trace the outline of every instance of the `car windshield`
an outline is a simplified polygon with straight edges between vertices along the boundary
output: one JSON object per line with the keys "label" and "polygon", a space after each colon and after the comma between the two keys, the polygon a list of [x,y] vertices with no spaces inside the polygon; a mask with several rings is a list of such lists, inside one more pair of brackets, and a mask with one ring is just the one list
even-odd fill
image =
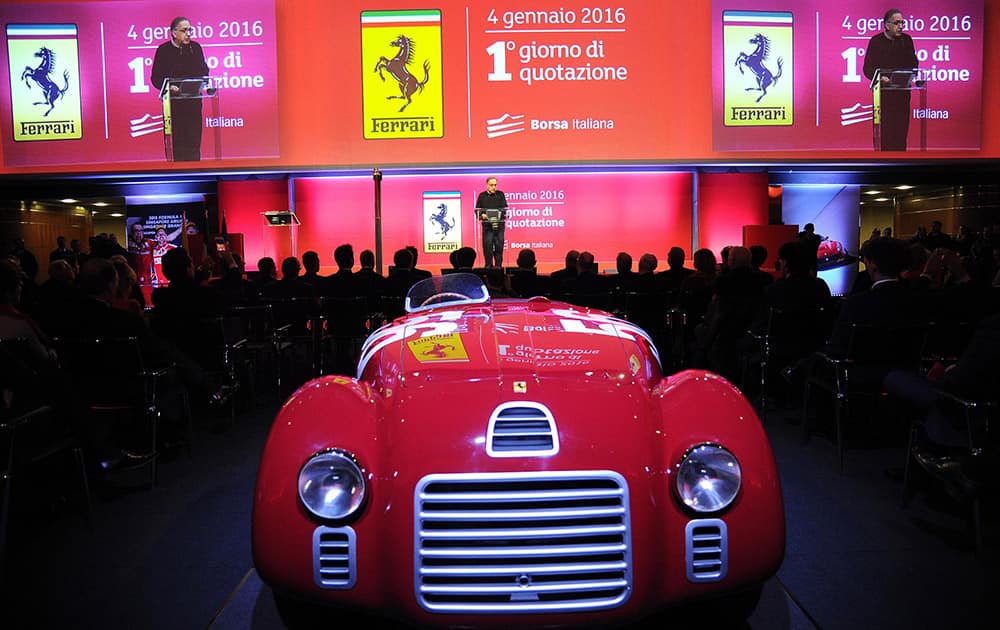
{"label": "car windshield", "polygon": [[452,273],[444,275],[427,278],[416,283],[408,291],[404,305],[406,312],[411,313],[423,310],[444,304],[476,304],[489,302],[490,296],[483,282],[477,275],[469,273]]}

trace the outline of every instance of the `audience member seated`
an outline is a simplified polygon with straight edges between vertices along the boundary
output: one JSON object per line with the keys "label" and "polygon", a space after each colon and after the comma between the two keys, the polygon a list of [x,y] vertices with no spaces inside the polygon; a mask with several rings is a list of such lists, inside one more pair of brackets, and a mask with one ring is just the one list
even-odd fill
{"label": "audience member seated", "polygon": [[916,284],[921,293],[928,319],[938,324],[953,326],[962,323],[974,325],[993,309],[987,287],[974,282],[961,257],[952,249],[940,248],[931,253]]}
{"label": "audience member seated", "polygon": [[373,251],[365,249],[359,254],[360,270],[354,274],[357,293],[367,297],[369,311],[373,312],[379,308],[379,298],[386,292],[386,278],[375,270],[375,257]]}
{"label": "audience member seated", "polygon": [[550,280],[552,284],[552,290],[556,292],[561,292],[566,290],[567,286],[578,274],[578,262],[579,252],[576,250],[570,250],[566,253],[565,260],[565,266],[561,269],[555,271],[550,274]]}
{"label": "audience member seated", "polygon": [[[165,381],[163,401],[178,402],[182,387],[199,399],[211,403],[222,402],[228,395],[228,390],[213,383],[200,366],[174,345],[153,334],[141,317],[131,312],[112,308],[118,280],[114,264],[105,258],[92,257],[82,267],[78,281],[83,296],[68,308],[66,315],[51,332],[52,336],[73,340],[106,340],[133,337],[138,340],[139,349],[147,370],[173,366],[178,381]],[[164,407],[166,415],[180,414],[179,407]],[[186,257],[182,247],[168,253],[180,252]],[[164,265],[169,264],[165,255]]]}
{"label": "audience member seated", "polygon": [[412,271],[412,253],[408,250],[404,248],[396,251],[393,258],[393,266],[386,280],[386,295],[394,296],[404,298],[412,285],[418,281]]}
{"label": "audience member seated", "polygon": [[792,241],[781,246],[778,255],[782,276],[764,289],[766,306],[782,309],[803,310],[811,309],[830,308],[832,299],[830,289],[826,282],[811,273],[811,250],[800,241]]}
{"label": "audience member seated", "polygon": [[901,279],[913,288],[917,289],[925,287],[929,282],[928,278],[924,274],[926,266],[930,258],[930,252],[920,243],[911,243],[909,248],[910,254],[910,263],[907,268],[901,275]]}
{"label": "audience member seated", "polygon": [[717,260],[713,252],[705,247],[696,251],[693,256],[695,271],[684,279],[681,285],[681,292],[678,298],[678,305],[687,315],[688,327],[693,327],[702,321],[712,296],[717,275]]}
{"label": "audience member seated", "polygon": [[263,257],[258,260],[257,267],[257,272],[251,280],[257,292],[263,295],[265,287],[277,281],[277,271],[276,264],[273,258],[269,257]]}
{"label": "audience member seated", "polygon": [[301,277],[302,281],[312,286],[317,295],[322,294],[324,284],[326,279],[318,274],[321,266],[319,254],[312,250],[308,250],[302,256],[302,265],[304,272]]}
{"label": "audience member seated", "polygon": [[77,274],[67,259],[57,259],[49,264],[48,279],[35,290],[32,302],[28,303],[22,299],[21,305],[43,328],[47,326],[50,319],[57,316],[68,305],[79,299],[79,291],[75,283]]}
{"label": "audience member seated", "polygon": [[317,298],[317,293],[311,285],[303,281],[300,276],[301,266],[297,258],[292,256],[284,258],[281,265],[281,279],[265,286],[262,290],[262,298],[268,300],[285,300],[301,298]]}
{"label": "audience member seated", "polygon": [[202,286],[196,283],[193,263],[185,248],[179,247],[166,252],[162,260],[162,270],[170,284],[155,289],[150,297],[154,308],[151,320],[152,329],[157,335],[174,343],[189,353],[194,349],[188,341],[200,327],[205,319],[221,316],[224,307],[220,295],[214,288]]}
{"label": "audience member seated", "polygon": [[217,291],[224,307],[251,305],[260,302],[260,291],[257,285],[244,277],[245,270],[243,260],[237,253],[228,250],[219,253],[220,263],[220,276],[209,285]]}
{"label": "audience member seated", "polygon": [[924,431],[916,434],[913,455],[918,462],[933,475],[967,489],[979,475],[976,467],[986,460],[984,455],[995,455],[975,450],[989,445],[978,439],[986,426],[967,426],[963,415],[953,410],[949,414],[942,402],[942,392],[975,401],[997,401],[1000,390],[1000,370],[996,369],[1000,361],[1000,313],[995,313],[983,319],[977,327],[972,339],[956,363],[946,366],[938,363],[924,376],[912,371],[890,371],[884,381],[885,391],[918,415]]}
{"label": "audience member seated", "polygon": [[21,271],[8,260],[0,260],[0,339],[24,339],[31,359],[36,367],[56,362],[56,355],[47,336],[35,321],[17,308],[21,300],[21,292],[24,281]]}
{"label": "audience member seated", "polygon": [[[22,272],[8,260],[0,260],[0,356],[0,409],[16,414],[43,406],[50,406],[53,412],[33,434],[53,438],[57,435],[72,433],[86,449],[88,461],[105,463],[125,461],[125,453],[114,448],[104,438],[105,432],[87,419],[79,406],[68,374],[61,368],[52,341],[32,319],[17,308],[21,298]],[[148,458],[133,457],[133,463],[140,459],[148,462]],[[53,262],[65,262],[64,258]]]}
{"label": "audience member seated", "polygon": [[456,269],[470,272],[474,269],[477,253],[474,248],[466,246],[457,249],[452,252],[454,253],[452,264],[454,269]]}
{"label": "audience member seated", "polygon": [[431,272],[417,267],[418,251],[416,247],[412,245],[408,245],[404,248],[410,252],[412,260],[411,265],[411,272],[418,281],[432,276]]}
{"label": "audience member seated", "polygon": [[898,278],[908,263],[909,253],[906,243],[897,239],[880,238],[871,241],[861,253],[864,263],[872,278],[872,287],[866,291],[849,296],[841,307],[830,339],[826,347],[826,353],[836,356],[843,356],[847,350],[852,324],[891,325],[919,321],[927,317],[914,292]]}
{"label": "audience member seated", "polygon": [[668,269],[656,274],[662,290],[671,293],[677,294],[680,290],[684,280],[695,271],[684,267],[685,257],[685,253],[682,248],[675,246],[668,251],[667,260]]}
{"label": "audience member seated", "polygon": [[616,274],[608,279],[609,289],[615,291],[628,291],[627,287],[632,283],[637,274],[632,270],[633,262],[632,256],[625,252],[619,252],[616,257]]}
{"label": "audience member seated", "polygon": [[566,292],[576,295],[595,295],[609,291],[610,285],[606,277],[600,275],[592,253],[588,251],[582,251],[577,258],[578,272],[575,278],[566,282],[565,287]]}
{"label": "audience member seated", "polygon": [[137,284],[137,276],[134,271],[128,263],[125,257],[121,255],[114,255],[111,260],[118,275],[118,283],[112,305],[114,308],[127,311],[135,314],[141,316],[143,315],[143,308],[137,300],[133,297],[135,288]]}
{"label": "audience member seated", "polygon": [[661,287],[658,274],[655,271],[658,265],[658,261],[655,255],[647,252],[641,256],[638,263],[637,272],[623,287],[626,292],[650,294],[658,291]]}
{"label": "audience member seated", "polygon": [[324,297],[345,298],[356,296],[360,294],[354,274],[352,270],[355,262],[353,248],[350,244],[342,244],[334,250],[334,258],[338,268],[337,272],[327,277],[321,292]]}
{"label": "audience member seated", "polygon": [[750,265],[753,275],[764,287],[774,282],[774,276],[767,272],[761,269],[768,256],[768,250],[762,245],[752,245],[749,247],[750,255]]}
{"label": "audience member seated", "polygon": [[174,363],[181,381],[199,398],[205,398],[216,404],[229,395],[229,390],[235,383],[224,382],[224,375],[219,374],[224,354],[220,346],[225,340],[220,337],[221,331],[214,327],[206,327],[207,320],[223,316],[224,304],[220,295],[213,287],[196,284],[193,262],[185,248],[179,247],[164,254],[162,261],[163,272],[169,282],[168,286],[156,288],[150,297],[154,307],[150,320],[150,328],[158,338],[166,341],[166,351],[159,351],[155,364]]}
{"label": "audience member seated", "polygon": [[536,296],[544,295],[548,292],[548,288],[545,277],[537,275],[535,252],[531,249],[521,249],[517,257],[517,269],[510,279],[511,288],[519,296],[528,298]]}
{"label": "audience member seated", "polygon": [[486,280],[486,287],[491,298],[507,298],[518,297],[509,285],[509,280],[502,267],[491,267],[486,270],[485,276]]}
{"label": "audience member seated", "polygon": [[764,293],[764,287],[759,278],[755,276],[750,266],[751,256],[747,247],[733,246],[729,248],[727,270],[716,279],[711,301],[702,324],[697,326],[695,332],[695,351],[693,361],[695,367],[706,367],[731,379],[735,379],[738,354],[738,341],[743,338],[762,308]]}

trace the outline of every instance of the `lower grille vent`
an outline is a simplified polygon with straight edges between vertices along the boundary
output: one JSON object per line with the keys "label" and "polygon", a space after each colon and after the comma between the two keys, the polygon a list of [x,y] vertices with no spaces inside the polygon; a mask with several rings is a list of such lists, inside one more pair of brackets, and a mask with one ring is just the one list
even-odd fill
{"label": "lower grille vent", "polygon": [[317,585],[323,588],[334,589],[348,589],[354,586],[356,579],[356,538],[354,530],[350,528],[340,528],[318,527],[313,533],[313,552],[314,578]]}
{"label": "lower grille vent", "polygon": [[685,528],[685,542],[687,577],[690,582],[714,582],[722,580],[727,574],[728,553],[727,530],[725,522],[718,519],[701,519],[688,522]]}
{"label": "lower grille vent", "polygon": [[631,590],[631,556],[627,485],[622,477],[614,472],[578,472],[430,475],[419,482],[415,497],[415,585],[418,601],[427,610],[438,612],[543,612],[599,610],[617,607],[627,600]]}

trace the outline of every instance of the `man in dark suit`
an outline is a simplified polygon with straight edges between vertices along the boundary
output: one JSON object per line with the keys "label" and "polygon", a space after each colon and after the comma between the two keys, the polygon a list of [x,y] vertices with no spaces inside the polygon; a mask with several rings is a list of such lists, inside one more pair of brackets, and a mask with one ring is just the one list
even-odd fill
{"label": "man in dark suit", "polygon": [[150,299],[154,307],[150,321],[151,328],[156,335],[168,341],[194,360],[204,369],[213,370],[217,368],[218,356],[214,351],[218,340],[212,335],[218,330],[205,324],[208,320],[222,316],[224,302],[217,288],[213,286],[201,286],[196,282],[193,262],[185,248],[179,247],[165,253],[162,260],[162,269],[170,284],[154,289]]}
{"label": "man in dark suit", "polygon": [[517,257],[517,271],[511,276],[511,287],[516,294],[522,297],[531,297],[545,294],[547,287],[545,282],[546,278],[538,276],[536,266],[536,255],[532,249],[521,249]]}
{"label": "man in dark suit", "polygon": [[301,265],[295,257],[286,257],[281,263],[281,279],[264,287],[261,295],[266,299],[276,299],[283,300],[301,298],[314,298],[318,295],[313,287],[300,278]]}
{"label": "man in dark suit", "polygon": [[917,321],[923,311],[914,293],[899,277],[908,262],[907,243],[898,239],[888,238],[870,240],[861,253],[872,280],[871,289],[850,296],[843,304],[826,349],[828,353],[841,356],[846,353],[853,324],[890,325]]}
{"label": "man in dark suit", "polygon": [[312,286],[317,294],[322,294],[324,283],[328,279],[319,275],[321,264],[318,252],[311,250],[305,252],[302,256],[302,265],[304,272],[301,277],[302,281]]}
{"label": "man in dark suit", "polygon": [[431,272],[417,267],[418,251],[416,247],[412,245],[408,245],[404,248],[411,253],[412,261],[411,271],[418,280],[421,280],[432,276]]}
{"label": "man in dark suit", "polygon": [[890,70],[913,70],[918,64],[913,39],[903,31],[904,20],[901,11],[893,8],[884,13],[883,32],[875,35],[869,40],[864,56],[863,72],[869,81],[873,80],[876,70],[881,71],[880,80],[882,88],[880,95],[881,118],[880,133],[881,151],[905,151],[910,115],[909,111],[910,99],[909,89],[885,89],[893,87]]}
{"label": "man in dark suit", "polygon": [[670,249],[668,253],[667,260],[668,269],[656,274],[657,279],[664,291],[675,293],[679,291],[684,279],[693,273],[693,270],[684,267],[685,257],[685,251],[680,247],[675,246]]}
{"label": "man in dark suit", "polygon": [[575,278],[567,282],[566,288],[570,293],[579,294],[597,294],[609,291],[610,287],[606,278],[600,275],[592,253],[588,251],[584,251],[579,254],[578,261],[578,272]]}
{"label": "man in dark suit", "polygon": [[565,256],[565,265],[563,269],[556,270],[549,275],[553,286],[553,290],[559,291],[563,291],[566,287],[578,274],[578,264],[579,251],[575,250],[569,250]]}
{"label": "man in dark suit", "polygon": [[633,262],[631,255],[624,251],[618,253],[616,257],[616,269],[617,273],[609,279],[609,288],[618,291],[627,291],[632,284],[636,275],[632,268]]}
{"label": "man in dark suit", "polygon": [[412,272],[412,253],[404,248],[394,252],[393,262],[393,266],[386,280],[386,294],[399,297],[405,297],[410,288],[414,284],[419,280]]}
{"label": "man in dark suit", "polygon": [[354,265],[354,258],[353,247],[349,244],[343,244],[334,249],[334,258],[338,268],[337,272],[325,279],[325,283],[322,288],[322,294],[326,297],[347,298],[359,295],[355,275],[352,270]]}
{"label": "man in dark suit", "polygon": [[386,293],[386,278],[375,271],[375,257],[373,251],[365,249],[359,255],[359,260],[361,267],[354,275],[357,293],[367,297],[370,310],[375,310],[379,305],[380,297]]}

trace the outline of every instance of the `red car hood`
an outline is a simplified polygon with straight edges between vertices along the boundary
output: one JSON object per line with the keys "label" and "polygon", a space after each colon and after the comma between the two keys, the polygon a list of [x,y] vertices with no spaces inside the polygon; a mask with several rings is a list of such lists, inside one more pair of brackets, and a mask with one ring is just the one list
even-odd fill
{"label": "red car hood", "polygon": [[[418,317],[399,323],[396,337],[373,355],[365,373],[373,377],[375,389],[384,395],[380,421],[393,425],[382,427],[388,456],[413,457],[413,444],[420,444],[420,457],[431,470],[448,470],[448,462],[480,460],[485,470],[517,468],[516,461],[537,470],[540,457],[548,458],[552,468],[571,468],[585,462],[588,467],[621,466],[623,455],[648,447],[651,424],[660,424],[649,394],[649,382],[660,378],[660,367],[640,329],[602,315],[540,303],[501,303],[465,310],[462,317],[449,321],[446,309],[435,311],[429,319]],[[554,421],[559,450],[520,458],[488,456],[489,422],[500,406],[539,411]]]}

